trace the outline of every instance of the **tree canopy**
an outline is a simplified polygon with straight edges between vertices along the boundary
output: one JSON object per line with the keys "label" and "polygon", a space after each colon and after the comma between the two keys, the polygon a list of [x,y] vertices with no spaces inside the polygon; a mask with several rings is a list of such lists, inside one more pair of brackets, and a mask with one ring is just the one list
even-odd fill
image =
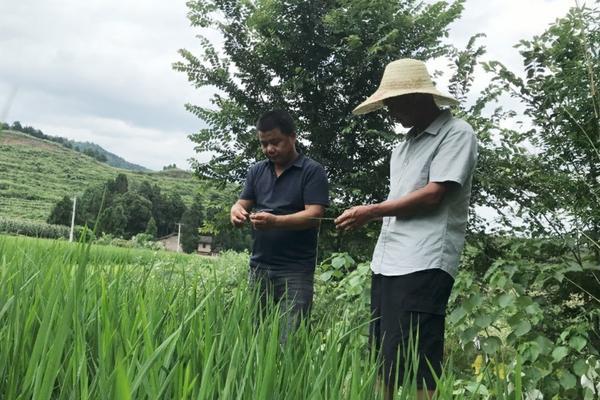
{"label": "tree canopy", "polygon": [[392,133],[393,121],[381,113],[358,118],[352,117],[351,110],[376,89],[386,64],[395,59],[403,57],[426,59],[444,54],[449,50],[441,41],[446,36],[449,24],[460,17],[464,1],[425,3],[414,0],[333,0],[320,1],[292,0],[282,1],[202,0],[188,2],[190,9],[189,17],[193,26],[215,28],[224,38],[222,55],[207,38],[200,39],[203,52],[199,57],[187,50],[180,51],[183,60],[173,64],[176,70],[186,73],[191,83],[197,87],[211,86],[217,89],[211,100],[213,108],[187,104],[187,109],[207,123],[207,127],[192,135],[197,151],[208,151],[213,156],[208,163],[196,163],[195,168],[200,176],[231,182],[240,182],[245,176],[248,166],[261,157],[254,124],[260,115],[273,108],[283,108],[289,111],[297,122],[299,146],[303,152],[325,165],[331,181],[334,198],[345,203],[383,200],[387,194],[387,180],[372,178],[387,176],[389,151],[399,139]]}

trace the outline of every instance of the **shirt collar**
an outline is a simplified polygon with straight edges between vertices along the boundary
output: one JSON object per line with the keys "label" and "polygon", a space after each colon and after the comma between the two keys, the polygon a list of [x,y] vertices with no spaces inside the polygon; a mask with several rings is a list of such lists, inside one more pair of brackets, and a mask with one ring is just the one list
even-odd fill
{"label": "shirt collar", "polygon": [[296,159],[292,164],[294,166],[300,168],[302,168],[304,164],[305,158],[305,156],[301,153],[299,153],[297,158]]}
{"label": "shirt collar", "polygon": [[[302,168],[304,164],[305,160],[305,156],[301,153],[299,151],[298,156],[290,166],[290,167],[293,166],[298,168]],[[271,160],[267,159],[267,160],[269,164],[272,168],[274,167],[274,163]]]}
{"label": "shirt collar", "polygon": [[452,116],[450,110],[443,110],[429,125],[426,129],[416,135],[412,133],[413,129],[412,128],[408,135],[410,137],[416,137],[420,136],[425,132],[436,136],[441,129]]}
{"label": "shirt collar", "polygon": [[434,135],[438,135],[437,134],[445,124],[452,116],[450,110],[443,110],[438,116],[424,131]]}

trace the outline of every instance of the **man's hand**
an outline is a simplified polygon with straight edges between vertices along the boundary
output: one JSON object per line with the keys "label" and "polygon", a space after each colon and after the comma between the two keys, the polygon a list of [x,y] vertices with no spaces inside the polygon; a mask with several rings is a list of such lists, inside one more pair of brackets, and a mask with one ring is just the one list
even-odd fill
{"label": "man's hand", "polygon": [[254,228],[258,230],[262,230],[275,228],[277,216],[273,214],[266,212],[258,212],[250,214],[250,220]]}
{"label": "man's hand", "polygon": [[369,205],[363,205],[359,206],[356,206],[346,210],[338,217],[336,218],[335,223],[337,229],[346,230],[356,229],[361,227],[372,220],[376,218],[373,206]]}
{"label": "man's hand", "polygon": [[235,203],[232,207],[230,213],[230,220],[233,225],[238,228],[243,226],[248,219],[249,214],[247,210],[239,203]]}

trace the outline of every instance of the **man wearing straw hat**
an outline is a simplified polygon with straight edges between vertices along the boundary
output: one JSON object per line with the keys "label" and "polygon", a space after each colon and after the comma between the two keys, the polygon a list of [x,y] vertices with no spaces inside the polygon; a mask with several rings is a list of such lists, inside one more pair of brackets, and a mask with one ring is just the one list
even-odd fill
{"label": "man wearing straw hat", "polygon": [[462,120],[453,117],[449,111],[440,107],[458,104],[457,100],[440,92],[435,88],[423,61],[402,58],[387,65],[378,90],[352,112],[357,115],[369,113],[385,107],[393,119],[410,129],[404,141],[392,151],[390,163],[390,185],[388,199],[382,203],[352,207],[336,218],[336,226],[341,230],[356,229],[375,219],[384,219],[371,262],[372,275],[371,308],[374,319],[371,325],[371,337],[383,360],[383,372],[389,398],[392,394],[395,386],[403,382],[408,359],[413,356],[405,350],[414,348],[419,358],[418,364],[407,371],[416,369],[418,393],[423,397],[426,389],[431,396],[436,389],[435,377],[441,374],[444,342],[444,313],[457,271],[464,242],[473,173],[477,157],[477,141],[471,126]]}

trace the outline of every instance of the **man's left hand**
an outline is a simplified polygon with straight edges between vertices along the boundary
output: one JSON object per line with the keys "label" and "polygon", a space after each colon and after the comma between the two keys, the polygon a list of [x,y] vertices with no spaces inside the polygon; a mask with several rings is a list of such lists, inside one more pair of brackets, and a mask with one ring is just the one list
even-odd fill
{"label": "man's left hand", "polygon": [[360,206],[356,206],[346,210],[335,220],[336,227],[337,229],[346,230],[356,229],[361,227],[372,220],[375,217],[372,206],[366,205],[362,205]]}
{"label": "man's left hand", "polygon": [[250,220],[254,228],[258,230],[271,229],[275,228],[275,225],[277,217],[276,215],[265,212],[257,212],[259,213],[254,213],[250,215]]}

